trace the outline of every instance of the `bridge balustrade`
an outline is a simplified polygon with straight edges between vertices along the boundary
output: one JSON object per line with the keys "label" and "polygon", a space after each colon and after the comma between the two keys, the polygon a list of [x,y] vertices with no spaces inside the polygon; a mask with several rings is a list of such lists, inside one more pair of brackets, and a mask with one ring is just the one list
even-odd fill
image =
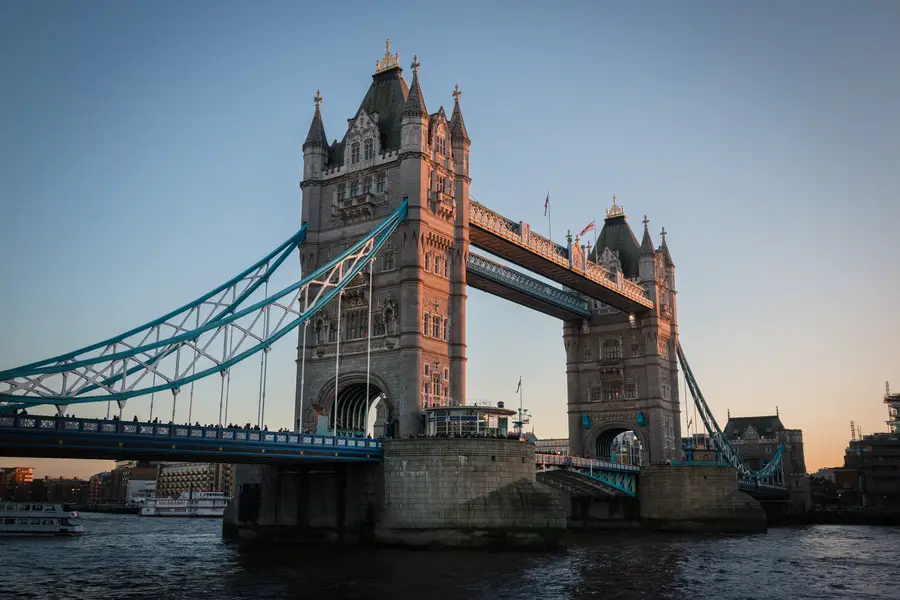
{"label": "bridge balustrade", "polygon": [[627,279],[619,272],[613,277],[606,268],[589,261],[575,260],[568,248],[563,247],[532,231],[527,223],[517,223],[475,201],[470,201],[469,223],[490,232],[572,271],[578,273],[591,280],[617,292],[651,309],[652,302],[643,286]]}
{"label": "bridge balustrade", "polygon": [[581,468],[591,468],[597,470],[611,470],[616,471],[639,472],[641,467],[634,465],[629,465],[596,459],[581,457],[576,457],[564,455],[535,453],[536,464],[541,465],[548,465],[569,466]]}
{"label": "bridge balustrade", "polygon": [[122,435],[153,438],[218,440],[222,442],[235,444],[246,443],[280,445],[284,444],[329,447],[382,449],[381,440],[353,437],[345,437],[287,432],[275,432],[217,427],[118,421],[109,421],[98,419],[76,419],[52,416],[12,415],[0,416],[0,428],[8,428],[38,430],[57,430],[73,433],[79,432],[91,435]]}

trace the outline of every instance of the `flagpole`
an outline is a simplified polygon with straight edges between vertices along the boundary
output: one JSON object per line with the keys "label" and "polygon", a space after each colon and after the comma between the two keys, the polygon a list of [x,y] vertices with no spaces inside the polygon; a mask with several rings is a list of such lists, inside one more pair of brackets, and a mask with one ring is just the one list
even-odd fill
{"label": "flagpole", "polygon": [[[599,254],[596,249],[597,241],[597,233],[596,220],[596,216],[593,221],[594,223],[593,234],[594,232],[594,239],[595,259],[599,258]],[[596,259],[595,262],[597,262]]]}
{"label": "flagpole", "polygon": [[547,206],[548,228],[548,238],[552,243],[552,232],[551,215],[551,211],[549,203],[549,191],[548,189],[547,202]]}

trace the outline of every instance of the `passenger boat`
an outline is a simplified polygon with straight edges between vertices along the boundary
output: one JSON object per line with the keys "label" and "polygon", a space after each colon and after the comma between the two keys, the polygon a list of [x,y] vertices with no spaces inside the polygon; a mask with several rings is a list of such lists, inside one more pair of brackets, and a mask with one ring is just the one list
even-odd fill
{"label": "passenger boat", "polygon": [[230,499],[222,492],[183,492],[178,499],[168,499],[152,498],[145,501],[140,512],[140,516],[169,517],[222,517]]}
{"label": "passenger boat", "polygon": [[84,530],[78,512],[68,510],[61,504],[13,502],[9,501],[0,501],[0,536],[70,536],[82,534]]}

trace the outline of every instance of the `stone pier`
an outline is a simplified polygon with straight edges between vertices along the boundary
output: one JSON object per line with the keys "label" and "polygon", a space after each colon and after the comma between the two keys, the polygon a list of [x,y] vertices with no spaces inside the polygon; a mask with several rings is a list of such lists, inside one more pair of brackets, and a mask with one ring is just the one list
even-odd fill
{"label": "stone pier", "polygon": [[638,489],[641,519],[644,526],[671,531],[712,532],[736,532],[749,533],[767,531],[766,514],[759,502],[737,488],[737,471],[729,466],[686,466],[652,465],[642,469]]}
{"label": "stone pier", "polygon": [[422,547],[475,546],[525,547],[539,549],[556,549],[565,546],[566,511],[551,491],[535,481],[534,445],[507,439],[477,439],[427,438],[385,442],[383,507],[375,528],[375,539],[384,544]]}
{"label": "stone pier", "polygon": [[260,466],[240,466],[236,474],[236,494],[223,519],[223,536],[234,538],[305,542],[328,541],[373,541],[387,545],[414,547],[513,547],[552,549],[564,547],[566,516],[564,508],[550,491],[535,481],[534,445],[514,440],[500,439],[427,438],[385,441],[383,464],[323,462],[286,467]]}

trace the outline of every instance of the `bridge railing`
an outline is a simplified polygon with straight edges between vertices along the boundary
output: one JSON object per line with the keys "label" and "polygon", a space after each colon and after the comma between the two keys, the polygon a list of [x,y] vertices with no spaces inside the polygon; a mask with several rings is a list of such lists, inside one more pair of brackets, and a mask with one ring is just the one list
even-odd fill
{"label": "bridge railing", "polygon": [[582,468],[592,468],[596,470],[609,470],[635,472],[640,472],[639,466],[587,458],[553,454],[536,453],[535,458],[536,464],[543,465],[549,465],[568,466]]}
{"label": "bridge railing", "polygon": [[133,436],[137,438],[154,439],[164,438],[194,441],[211,440],[224,444],[246,444],[299,445],[321,447],[381,449],[383,441],[358,437],[332,436],[312,434],[191,425],[119,421],[96,419],[86,419],[33,415],[0,415],[0,429],[12,429],[42,431],[46,432],[59,431],[64,433],[106,436]]}
{"label": "bridge railing", "polygon": [[477,226],[566,268],[652,309],[652,302],[649,298],[647,292],[642,286],[627,279],[620,272],[613,276],[603,267],[585,259],[579,248],[574,254],[569,248],[561,246],[542,236],[531,231],[530,226],[524,222],[517,223],[475,201],[470,201],[469,222]]}

